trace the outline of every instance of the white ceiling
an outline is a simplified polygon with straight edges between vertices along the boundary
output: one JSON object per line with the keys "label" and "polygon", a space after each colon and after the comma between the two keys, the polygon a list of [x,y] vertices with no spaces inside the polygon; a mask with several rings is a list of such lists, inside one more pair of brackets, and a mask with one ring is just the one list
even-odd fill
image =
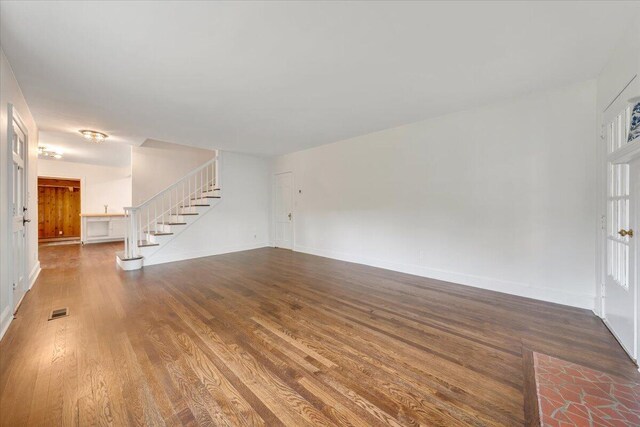
{"label": "white ceiling", "polygon": [[640,2],[160,2],[0,2],[0,41],[42,132],[73,135],[80,128],[98,129],[113,136],[106,144],[139,144],[150,138],[184,144],[269,155],[280,154],[327,143],[543,89],[596,77],[612,49],[640,9]]}
{"label": "white ceiling", "polygon": [[52,131],[41,131],[39,133],[39,145],[43,146],[52,151],[61,152],[63,156],[62,161],[79,162],[107,166],[116,166],[121,167],[131,165],[131,145],[123,141],[116,141],[110,137],[104,142],[99,144],[87,142],[78,132]]}

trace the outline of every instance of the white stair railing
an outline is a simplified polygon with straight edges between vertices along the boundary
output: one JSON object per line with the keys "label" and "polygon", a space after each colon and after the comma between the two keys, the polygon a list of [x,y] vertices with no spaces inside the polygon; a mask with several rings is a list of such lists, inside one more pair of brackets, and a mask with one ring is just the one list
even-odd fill
{"label": "white stair railing", "polygon": [[165,225],[169,223],[184,211],[192,207],[196,201],[203,198],[218,188],[219,181],[218,176],[219,171],[218,164],[219,154],[217,150],[215,157],[158,193],[138,206],[124,208],[126,224],[125,235],[125,259],[139,258],[140,254],[139,245],[148,240],[148,235],[161,233],[166,229]]}

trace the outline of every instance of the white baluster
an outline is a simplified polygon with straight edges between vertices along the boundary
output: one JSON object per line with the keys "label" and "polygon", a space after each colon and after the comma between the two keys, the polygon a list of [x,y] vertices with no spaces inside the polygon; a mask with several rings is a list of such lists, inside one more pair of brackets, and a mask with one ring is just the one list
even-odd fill
{"label": "white baluster", "polygon": [[125,215],[124,214],[125,222],[125,229],[124,250],[124,254],[125,258],[128,258],[129,256],[128,231],[128,229],[129,219],[127,214],[128,212],[126,208],[124,209]]}

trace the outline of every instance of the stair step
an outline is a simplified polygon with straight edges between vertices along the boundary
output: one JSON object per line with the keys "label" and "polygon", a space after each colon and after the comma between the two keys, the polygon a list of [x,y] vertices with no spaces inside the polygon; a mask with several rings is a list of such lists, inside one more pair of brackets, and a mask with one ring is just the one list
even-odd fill
{"label": "stair step", "polygon": [[197,198],[193,198],[190,200],[197,200],[205,198],[218,199],[222,198],[220,197],[222,196],[214,196],[204,195],[202,196]]}
{"label": "stair step", "polygon": [[199,213],[191,212],[183,212],[176,214],[171,214],[173,215],[177,215],[181,216],[186,215],[199,215]]}
{"label": "stair step", "polygon": [[161,236],[168,235],[172,235],[175,233],[169,232],[151,231],[146,231],[146,233],[147,233],[154,236]]}
{"label": "stair step", "polygon": [[181,208],[198,207],[207,207],[212,206],[209,204],[190,204],[192,205],[182,206],[181,207]]}
{"label": "stair step", "polygon": [[158,222],[158,224],[167,225],[185,225],[188,223],[184,222]]}
{"label": "stair step", "polygon": [[146,247],[155,246],[159,246],[159,243],[156,243],[150,242],[146,240],[142,240],[138,241],[138,247]]}

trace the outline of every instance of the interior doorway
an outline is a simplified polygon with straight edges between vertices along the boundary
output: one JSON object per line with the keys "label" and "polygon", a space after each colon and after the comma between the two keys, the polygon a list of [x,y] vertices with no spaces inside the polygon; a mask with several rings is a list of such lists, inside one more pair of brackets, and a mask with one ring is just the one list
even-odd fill
{"label": "interior doorway", "polygon": [[79,241],[81,236],[81,182],[77,179],[56,178],[48,177],[38,177],[38,239],[40,243],[71,241]]}
{"label": "interior doorway", "polygon": [[288,249],[293,249],[293,176],[292,172],[286,172],[275,175],[275,237],[274,242],[276,247]]}
{"label": "interior doorway", "polygon": [[605,270],[602,292],[602,319],[632,359],[638,361],[638,311],[639,307],[638,280],[638,200],[640,193],[640,148],[636,142],[629,142],[628,134],[631,115],[631,105],[627,101],[629,94],[623,91],[619,99],[613,102],[603,116],[603,138],[606,145],[606,212],[604,232],[604,258]]}
{"label": "interior doorway", "polygon": [[27,190],[28,164],[28,134],[26,126],[10,103],[8,111],[11,122],[8,130],[9,142],[8,152],[9,170],[8,180],[9,200],[9,215],[11,219],[10,231],[11,237],[9,263],[11,270],[10,276],[12,280],[13,296],[13,308],[15,313],[28,289],[27,260],[27,229],[26,224],[31,221],[28,217],[28,194]]}

